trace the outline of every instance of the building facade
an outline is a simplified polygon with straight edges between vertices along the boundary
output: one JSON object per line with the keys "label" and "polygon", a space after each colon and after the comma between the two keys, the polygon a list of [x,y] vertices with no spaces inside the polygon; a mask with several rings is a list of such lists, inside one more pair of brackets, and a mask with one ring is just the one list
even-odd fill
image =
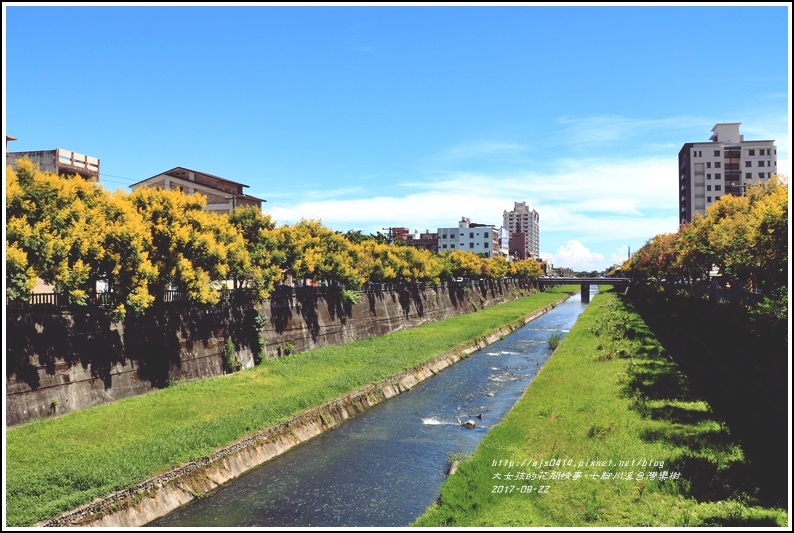
{"label": "building facade", "polygon": [[526,235],[525,233],[510,233],[509,240],[509,248],[508,253],[512,260],[524,260],[528,258],[527,252]]}
{"label": "building facade", "polygon": [[235,207],[244,206],[252,206],[261,210],[262,203],[266,201],[246,194],[242,191],[249,186],[216,176],[180,167],[175,168],[133,184],[129,186],[133,191],[141,187],[155,187],[170,190],[178,190],[190,195],[195,194],[200,194],[206,197],[207,203],[204,209],[208,211],[222,213],[230,213]]}
{"label": "building facade", "polygon": [[[79,175],[89,181],[95,182],[99,180],[100,174],[100,162],[99,158],[88,156],[67,150],[57,148],[53,150],[34,151],[6,152],[6,163],[16,170],[17,166],[17,160],[26,157],[30,159],[34,164],[38,164],[39,168],[42,172],[52,172],[62,176]],[[6,142],[17,139],[6,136]]]}
{"label": "building facade", "polygon": [[508,230],[512,241],[517,243],[521,240],[512,237],[519,233],[525,234],[523,254],[519,249],[514,249],[511,244],[510,251],[511,256],[518,256],[522,259],[531,258],[539,259],[539,214],[533,209],[531,211],[525,202],[515,202],[513,211],[503,211],[503,227]]}
{"label": "building facade", "polygon": [[500,236],[500,230],[491,225],[472,223],[469,218],[463,217],[456,228],[438,228],[438,252],[441,253],[456,250],[461,250],[484,255],[488,258],[501,255]]}
{"label": "building facade", "polygon": [[740,123],[718,123],[712,129],[712,134],[708,142],[686,142],[678,153],[679,186],[679,224],[691,222],[695,214],[705,214],[706,209],[725,194],[742,196],[747,186],[765,182],[777,172],[776,146],[774,140],[763,140],[745,141],[739,130]]}
{"label": "building facade", "polygon": [[438,252],[438,233],[433,233],[426,229],[423,233],[408,234],[406,242],[410,245],[417,248],[428,250],[434,252]]}

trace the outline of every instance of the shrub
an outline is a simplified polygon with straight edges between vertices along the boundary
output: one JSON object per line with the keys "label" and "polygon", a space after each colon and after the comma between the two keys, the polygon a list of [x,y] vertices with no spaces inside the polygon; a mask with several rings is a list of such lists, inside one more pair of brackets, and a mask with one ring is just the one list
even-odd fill
{"label": "shrub", "polygon": [[548,343],[551,350],[556,350],[559,345],[561,341],[562,337],[560,334],[555,333],[548,337]]}
{"label": "shrub", "polygon": [[223,362],[226,371],[231,372],[239,371],[242,367],[242,363],[237,356],[234,344],[231,338],[227,337],[225,343],[223,353]]}
{"label": "shrub", "polygon": [[358,304],[361,300],[362,297],[359,291],[347,289],[342,289],[341,297],[343,304],[348,305]]}

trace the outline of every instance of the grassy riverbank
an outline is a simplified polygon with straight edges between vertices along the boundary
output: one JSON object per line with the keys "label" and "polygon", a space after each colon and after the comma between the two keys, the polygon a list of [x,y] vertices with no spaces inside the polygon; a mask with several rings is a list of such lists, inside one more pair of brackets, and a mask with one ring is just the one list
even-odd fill
{"label": "grassy riverbank", "polygon": [[[563,527],[788,526],[788,515],[785,509],[762,507],[754,496],[760,492],[752,466],[735,438],[660,346],[638,314],[616,293],[598,293],[523,396],[505,418],[487,434],[473,455],[463,461],[443,485],[439,500],[413,526],[484,527],[544,526]],[[781,465],[780,476],[789,476],[785,465]]]}
{"label": "grassy riverbank", "polygon": [[548,305],[577,290],[576,285],[549,290],[472,313],[345,345],[326,347],[265,362],[254,368],[223,377],[191,382],[180,382],[161,390],[51,419],[42,420],[6,430],[6,522],[8,526],[28,526],[75,508],[96,498],[130,486],[189,461],[198,459],[249,434],[286,421],[308,409],[326,403],[367,384],[387,378],[491,332]]}

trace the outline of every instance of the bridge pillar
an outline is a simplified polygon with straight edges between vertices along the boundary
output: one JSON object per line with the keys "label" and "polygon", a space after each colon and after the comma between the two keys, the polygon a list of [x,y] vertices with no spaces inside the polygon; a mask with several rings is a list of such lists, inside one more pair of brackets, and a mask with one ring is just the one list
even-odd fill
{"label": "bridge pillar", "polygon": [[581,301],[584,303],[589,303],[590,299],[590,283],[583,283],[585,282],[581,283]]}

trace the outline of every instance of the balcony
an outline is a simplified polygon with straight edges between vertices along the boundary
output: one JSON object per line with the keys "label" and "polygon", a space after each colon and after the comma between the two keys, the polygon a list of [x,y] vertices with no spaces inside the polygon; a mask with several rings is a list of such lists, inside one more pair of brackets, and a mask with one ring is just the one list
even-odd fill
{"label": "balcony", "polygon": [[59,148],[57,150],[56,159],[57,173],[62,175],[67,174],[77,174],[87,179],[94,180],[99,179],[99,159]]}

